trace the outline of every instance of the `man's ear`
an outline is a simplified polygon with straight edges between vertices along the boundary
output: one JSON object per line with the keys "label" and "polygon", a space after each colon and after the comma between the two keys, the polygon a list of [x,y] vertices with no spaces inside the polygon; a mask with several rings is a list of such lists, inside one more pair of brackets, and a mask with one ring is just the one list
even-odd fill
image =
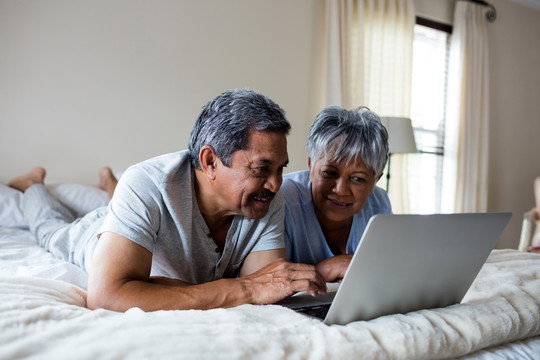
{"label": "man's ear", "polygon": [[214,180],[216,175],[216,169],[218,158],[214,151],[212,147],[208,145],[204,145],[201,149],[199,153],[199,161],[201,165],[201,169],[206,175],[209,179]]}

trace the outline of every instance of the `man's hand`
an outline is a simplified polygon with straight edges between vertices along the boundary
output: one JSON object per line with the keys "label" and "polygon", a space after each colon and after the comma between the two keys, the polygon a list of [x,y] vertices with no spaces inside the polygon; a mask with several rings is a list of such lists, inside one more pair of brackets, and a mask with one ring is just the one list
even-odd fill
{"label": "man's hand", "polygon": [[353,255],[351,253],[346,255],[339,255],[328,258],[320,262],[316,266],[317,270],[323,277],[326,282],[333,282],[340,281],[344,276],[347,270]]}
{"label": "man's hand", "polygon": [[326,284],[322,276],[317,272],[316,267],[312,265],[293,263],[280,259],[269,264],[257,271],[249,275],[239,278],[250,297],[250,303],[255,304],[270,304],[278,301],[299,291],[307,291],[313,296],[326,293]]}

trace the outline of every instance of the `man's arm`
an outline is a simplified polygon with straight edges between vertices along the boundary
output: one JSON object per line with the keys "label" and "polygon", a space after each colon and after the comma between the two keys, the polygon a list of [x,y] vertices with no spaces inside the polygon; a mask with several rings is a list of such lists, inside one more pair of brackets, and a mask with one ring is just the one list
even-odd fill
{"label": "man's arm", "polygon": [[[290,263],[280,259],[275,260],[276,254],[273,250],[249,254],[241,273],[247,275],[234,279],[223,279],[199,285],[189,285],[182,281],[171,279],[150,277],[152,254],[145,248],[118,234],[105,232],[101,236],[94,253],[92,265],[89,275],[87,305],[90,309],[104,308],[116,311],[124,311],[133,307],[138,307],[145,311],[185,309],[206,309],[222,307],[231,307],[247,303],[258,304],[273,303],[298,291],[308,291],[314,294],[326,291],[324,280],[317,272],[314,266]],[[273,261],[257,270],[256,262],[258,257],[266,262]]]}
{"label": "man's arm", "polygon": [[240,276],[246,276],[255,272],[261,268],[279,259],[285,259],[285,249],[274,249],[272,250],[258,251],[252,252],[246,257],[244,261],[240,270]]}
{"label": "man's arm", "polygon": [[314,265],[292,263],[285,260],[285,253],[284,249],[276,249],[254,252],[250,253],[246,258],[239,275],[244,279],[249,280],[249,289],[257,294],[252,302],[253,304],[267,304],[276,302],[299,291],[306,291],[315,296],[321,293],[326,293],[326,282]]}

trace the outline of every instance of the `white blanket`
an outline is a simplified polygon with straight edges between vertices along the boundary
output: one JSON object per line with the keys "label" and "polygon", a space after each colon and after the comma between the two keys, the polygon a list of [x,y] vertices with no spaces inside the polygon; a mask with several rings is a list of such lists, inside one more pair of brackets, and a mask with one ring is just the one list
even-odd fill
{"label": "white blanket", "polygon": [[146,313],[136,308],[120,313],[103,310],[91,311],[85,308],[85,290],[63,281],[21,275],[12,277],[5,264],[0,274],[0,359],[40,358],[67,359],[95,359],[99,358],[124,359],[175,359],[179,358],[240,359],[252,358],[269,359],[292,358],[329,359],[348,358],[389,359],[427,359],[454,358],[499,345],[504,344],[515,354],[520,353],[533,359],[540,349],[540,256],[511,250],[494,250],[462,303],[445,308],[385,316],[369,321],[354,322],[346,326],[326,326],[321,322],[276,305],[262,306],[245,305],[230,309],[218,309],[206,311],[162,311]]}

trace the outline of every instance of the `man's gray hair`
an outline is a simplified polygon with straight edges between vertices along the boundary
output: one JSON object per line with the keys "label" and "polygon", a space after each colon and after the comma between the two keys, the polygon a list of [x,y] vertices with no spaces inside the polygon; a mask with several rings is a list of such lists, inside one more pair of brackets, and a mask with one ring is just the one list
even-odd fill
{"label": "man's gray hair", "polygon": [[355,162],[360,158],[366,166],[374,171],[376,177],[383,173],[388,157],[388,132],[381,122],[378,115],[366,107],[360,107],[354,110],[347,110],[338,106],[330,106],[320,111],[310,129],[308,137],[308,153],[313,162],[325,157],[328,161],[349,163]]}
{"label": "man's gray hair", "polygon": [[204,106],[195,124],[190,136],[189,147],[191,162],[194,167],[200,169],[199,154],[202,147],[206,145],[211,146],[224,165],[229,167],[230,157],[236,150],[245,150],[249,145],[248,140],[251,131],[270,132],[275,132],[288,135],[291,127],[285,116],[284,111],[268,97],[254,91],[246,89],[231,89],[219,95]]}

